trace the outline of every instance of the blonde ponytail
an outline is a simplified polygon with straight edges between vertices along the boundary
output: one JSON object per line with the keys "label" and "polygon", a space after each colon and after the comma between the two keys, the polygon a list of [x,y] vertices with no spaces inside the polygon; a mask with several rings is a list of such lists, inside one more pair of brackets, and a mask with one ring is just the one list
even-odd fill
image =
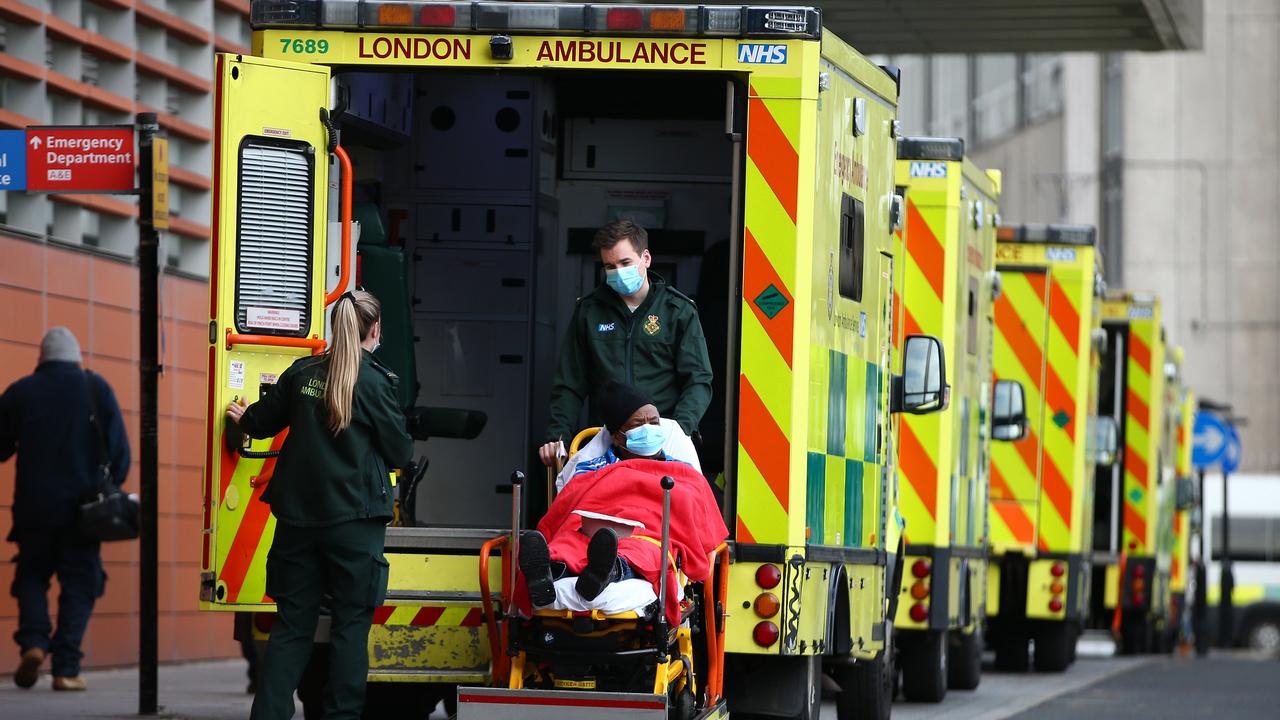
{"label": "blonde ponytail", "polygon": [[373,326],[380,318],[380,303],[373,295],[363,290],[344,294],[334,305],[331,316],[332,338],[326,353],[327,379],[324,399],[329,418],[328,427],[336,435],[348,427],[351,421],[354,389],[362,359],[361,343],[368,335]]}

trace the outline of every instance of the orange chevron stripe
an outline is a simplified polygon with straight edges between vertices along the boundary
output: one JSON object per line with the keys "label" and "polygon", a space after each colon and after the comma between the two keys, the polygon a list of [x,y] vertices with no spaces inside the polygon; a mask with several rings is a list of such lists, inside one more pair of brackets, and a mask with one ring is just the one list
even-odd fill
{"label": "orange chevron stripe", "polygon": [[[1030,542],[1034,536],[1034,526],[1020,504],[1015,501],[995,501],[991,503],[1019,543]],[[993,463],[990,474],[992,498],[1014,498],[1013,493],[997,467]]]}
{"label": "orange chevron stripe", "polygon": [[905,331],[905,335],[914,335],[923,334],[923,330],[909,309],[904,307],[903,312]]}
{"label": "orange chevron stripe", "polygon": [[[273,457],[265,460],[227,556],[218,576],[226,583],[228,602],[236,602],[248,571],[258,548],[270,514],[270,506],[260,499],[274,472],[277,459]],[[288,433],[287,429],[275,437],[269,449],[279,451]]]}
{"label": "orange chevron stripe", "polygon": [[1051,416],[1061,410],[1072,416],[1072,420],[1063,429],[1071,440],[1075,441],[1075,424],[1074,420],[1075,400],[1073,394],[1066,387],[1052,366],[1047,366],[1045,396]]}
{"label": "orange chevron stripe", "polygon": [[1138,544],[1144,544],[1147,536],[1145,519],[1137,513],[1132,504],[1126,502],[1124,509],[1124,525],[1127,530],[1137,538]]}
{"label": "orange chevron stripe", "polygon": [[1043,304],[1045,296],[1047,277],[1047,273],[1041,272],[1026,272],[1022,274],[1035,292],[1041,303]]}
{"label": "orange chevron stripe", "polygon": [[750,532],[740,516],[736,519],[736,532],[735,539],[740,543],[756,543],[755,539],[751,532]]}
{"label": "orange chevron stripe", "polygon": [[396,608],[395,606],[383,606],[375,607],[372,625],[384,625],[394,612]]}
{"label": "orange chevron stripe", "polygon": [[936,464],[930,457],[908,422],[903,422],[900,426],[900,449],[899,460],[903,475],[915,490],[929,514],[936,522],[937,512],[937,494],[938,472]]}
{"label": "orange chevron stripe", "polygon": [[1052,320],[1060,329],[1068,341],[1074,353],[1078,354],[1078,346],[1080,334],[1080,317],[1073,305],[1058,281],[1054,278],[1050,285],[1050,315]]}
{"label": "orange chevron stripe", "polygon": [[[793,335],[795,302],[787,287],[749,229],[745,233],[743,296],[752,311],[789,367],[793,364]],[[771,319],[752,301],[771,286],[775,286],[788,301],[785,307]]]}
{"label": "orange chevron stripe", "polygon": [[745,374],[740,379],[740,403],[739,442],[753,462],[785,511],[789,505],[789,465],[790,443]]}
{"label": "orange chevron stripe", "polygon": [[892,342],[895,350],[900,348],[903,336],[902,330],[904,326],[903,309],[900,292],[895,289],[893,293],[893,305],[892,309],[893,315]]}
{"label": "orange chevron stripe", "polygon": [[1028,427],[1026,436],[1021,440],[1013,442],[1013,445],[1033,478],[1037,475],[1037,467],[1038,453],[1041,452],[1041,443],[1035,430],[1033,427]]}
{"label": "orange chevron stripe", "polygon": [[1061,471],[1046,453],[1045,458],[1042,485],[1053,506],[1069,531],[1071,527],[1072,514],[1071,509],[1071,487]]}
{"label": "orange chevron stripe", "polygon": [[748,155],[755,164],[793,222],[797,219],[798,188],[798,155],[790,140],[779,126],[763,101],[755,96],[757,91],[752,87],[749,91],[753,97],[749,100],[748,123]]}
{"label": "orange chevron stripe", "polygon": [[[995,313],[997,327],[1011,347],[1038,392],[1041,388],[1043,355],[1042,350],[1015,310],[1007,294],[1002,294],[996,304]],[[1029,281],[1035,274],[1027,272]]]}
{"label": "orange chevron stripe", "polygon": [[908,211],[907,224],[907,253],[916,263],[938,299],[942,298],[944,290],[945,268],[945,250],[933,231],[914,204],[908,199],[907,206]]}
{"label": "orange chevron stripe", "polygon": [[1148,467],[1144,456],[1136,449],[1130,445],[1126,445],[1125,460],[1125,467],[1128,474],[1132,475],[1141,487],[1146,490],[1148,482]]}
{"label": "orange chevron stripe", "polygon": [[1129,332],[1130,343],[1129,358],[1135,362],[1145,371],[1149,374],[1151,367],[1151,352],[1148,346],[1136,332]]}
{"label": "orange chevron stripe", "polygon": [[1129,416],[1138,422],[1146,431],[1150,432],[1150,409],[1148,405],[1142,398],[1138,396],[1133,387],[1129,386],[1126,392],[1126,398],[1128,405],[1128,412]]}

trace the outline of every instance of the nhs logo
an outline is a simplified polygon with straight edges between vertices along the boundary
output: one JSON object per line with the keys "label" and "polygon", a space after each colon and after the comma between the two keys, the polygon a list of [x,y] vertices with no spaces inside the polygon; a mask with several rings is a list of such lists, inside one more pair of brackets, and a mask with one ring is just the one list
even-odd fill
{"label": "nhs logo", "polygon": [[946,162],[932,162],[914,161],[910,163],[909,176],[915,178],[946,178],[948,173]]}
{"label": "nhs logo", "polygon": [[772,44],[740,43],[738,51],[738,62],[745,64],[787,64],[787,46],[783,44]]}

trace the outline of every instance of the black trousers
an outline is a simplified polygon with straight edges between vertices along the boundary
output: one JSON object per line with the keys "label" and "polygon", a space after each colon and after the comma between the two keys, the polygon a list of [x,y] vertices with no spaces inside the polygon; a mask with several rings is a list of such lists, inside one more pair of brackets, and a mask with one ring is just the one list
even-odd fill
{"label": "black trousers", "polygon": [[270,634],[251,715],[253,720],[286,720],[294,715],[293,697],[311,653],[323,597],[328,596],[331,613],[329,682],[324,703],[326,720],[357,720],[363,708],[368,667],[368,638],[374,610],[385,597],[388,565],[383,555],[386,523],[376,520],[357,520],[326,527],[301,527],[278,523],[267,563],[267,592],[277,605],[277,616]]}

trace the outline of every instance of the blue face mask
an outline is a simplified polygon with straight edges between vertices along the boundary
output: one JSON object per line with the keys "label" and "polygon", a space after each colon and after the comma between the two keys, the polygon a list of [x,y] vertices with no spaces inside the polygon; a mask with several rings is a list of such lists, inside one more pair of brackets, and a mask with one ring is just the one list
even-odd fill
{"label": "blue face mask", "polygon": [[629,430],[626,434],[626,446],[629,451],[637,455],[646,457],[656,455],[661,449],[665,442],[665,433],[661,425],[646,424]]}
{"label": "blue face mask", "polygon": [[643,285],[644,279],[641,268],[637,264],[606,271],[606,281],[609,286],[622,296],[631,296],[638,292]]}

